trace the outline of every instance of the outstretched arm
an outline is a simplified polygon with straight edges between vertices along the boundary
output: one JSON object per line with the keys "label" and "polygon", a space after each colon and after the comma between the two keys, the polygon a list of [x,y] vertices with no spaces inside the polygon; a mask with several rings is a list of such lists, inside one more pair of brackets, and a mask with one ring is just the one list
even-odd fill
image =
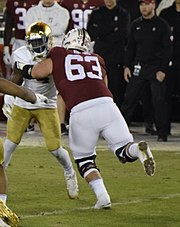
{"label": "outstretched arm", "polygon": [[21,86],[19,86],[10,81],[6,80],[7,79],[0,78],[0,92],[6,94],[14,96],[16,96],[25,100],[26,101],[33,103],[35,103],[37,99],[36,95],[30,90]]}

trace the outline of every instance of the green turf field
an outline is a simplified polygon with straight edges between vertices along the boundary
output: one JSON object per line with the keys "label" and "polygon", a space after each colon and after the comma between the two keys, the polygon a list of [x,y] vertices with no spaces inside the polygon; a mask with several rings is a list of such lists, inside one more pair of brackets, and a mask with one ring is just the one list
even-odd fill
{"label": "green turf field", "polygon": [[104,181],[112,200],[112,209],[108,210],[93,210],[91,207],[96,203],[96,199],[89,186],[78,174],[79,186],[80,191],[78,200],[70,200],[67,195],[65,182],[62,169],[54,158],[47,152],[46,148],[23,147],[19,147],[14,154],[11,164],[8,169],[9,189],[7,205],[21,217],[20,227],[115,227],[180,227],[180,152],[153,151],[156,161],[156,174],[152,177],[146,176],[139,161],[123,165],[116,159],[110,151],[104,150],[98,150],[97,164],[101,171]]}

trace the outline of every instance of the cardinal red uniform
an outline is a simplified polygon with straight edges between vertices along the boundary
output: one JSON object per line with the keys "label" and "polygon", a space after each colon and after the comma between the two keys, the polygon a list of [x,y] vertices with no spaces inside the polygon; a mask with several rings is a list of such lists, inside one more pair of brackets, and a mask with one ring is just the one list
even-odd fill
{"label": "cardinal red uniform", "polygon": [[34,5],[37,5],[39,1],[40,0],[17,0],[13,1],[11,0],[7,0],[6,3],[6,14],[9,19],[7,20],[11,20],[11,26],[15,28],[15,34],[14,34],[16,39],[24,39],[25,35],[25,26],[24,22],[26,15],[27,10]]}
{"label": "cardinal red uniform", "polygon": [[61,94],[65,102],[67,107],[69,110],[74,106],[84,101],[100,97],[112,97],[112,95],[106,86],[103,79],[106,75],[105,71],[104,60],[99,56],[95,54],[89,54],[84,52],[80,53],[74,50],[67,50],[63,48],[53,48],[50,54],[50,56],[53,61],[53,74],[55,83],[58,90]]}
{"label": "cardinal red uniform", "polygon": [[66,8],[69,12],[71,16],[70,29],[75,28],[87,28],[87,24],[90,13],[91,15],[92,10],[96,8],[104,5],[104,1],[102,0],[89,0],[85,3],[81,0],[63,0],[61,3],[62,6]]}

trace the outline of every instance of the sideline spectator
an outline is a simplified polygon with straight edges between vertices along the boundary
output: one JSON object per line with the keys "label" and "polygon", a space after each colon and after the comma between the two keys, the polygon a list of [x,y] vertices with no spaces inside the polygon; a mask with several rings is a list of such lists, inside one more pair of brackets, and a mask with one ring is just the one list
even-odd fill
{"label": "sideline spectator", "polygon": [[173,37],[173,49],[172,64],[170,68],[170,77],[171,81],[170,82],[172,86],[172,90],[171,95],[174,95],[177,99],[178,104],[179,102],[179,108],[180,106],[180,0],[175,0],[175,1],[172,6],[169,7],[162,10],[160,14],[160,17],[164,18],[168,23],[170,25]]}
{"label": "sideline spectator", "polygon": [[101,7],[98,9],[93,11],[90,17],[88,24],[87,29],[93,41],[95,41],[94,48],[94,52],[100,55],[105,61],[108,79],[108,87],[113,95],[114,101],[120,110],[125,92],[126,83],[123,78],[124,56],[125,49],[127,41],[130,24],[130,18],[128,12],[122,8],[118,5],[116,0],[104,0],[105,6]]}
{"label": "sideline spectator", "polygon": [[153,107],[154,108],[155,124],[157,132],[158,137],[158,141],[167,141],[167,138],[169,130],[169,124],[166,97],[166,75],[168,66],[171,59],[172,44],[170,39],[171,35],[170,27],[164,20],[159,17],[155,15],[155,0],[139,0],[139,5],[142,16],[132,22],[131,28],[126,54],[125,60],[125,64],[124,77],[127,82],[126,92],[122,107],[122,111],[123,115],[128,123],[130,122],[134,112],[136,106],[141,96],[145,85],[149,84],[151,91]]}

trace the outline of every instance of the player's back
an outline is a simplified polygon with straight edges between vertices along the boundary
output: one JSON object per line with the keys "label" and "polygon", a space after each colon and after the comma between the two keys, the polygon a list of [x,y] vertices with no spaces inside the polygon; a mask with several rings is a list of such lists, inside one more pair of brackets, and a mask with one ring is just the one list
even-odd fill
{"label": "player's back", "polygon": [[38,4],[39,0],[28,0],[24,1],[20,0],[13,1],[11,0],[7,0],[6,3],[6,9],[8,12],[8,16],[10,15],[12,19],[12,27],[16,28],[15,29],[15,38],[18,39],[24,39],[25,35],[25,19],[27,10],[31,7]]}
{"label": "player's back", "polygon": [[92,10],[96,8],[104,5],[104,1],[102,0],[90,0],[85,3],[81,0],[63,0],[61,4],[64,7],[68,10],[71,16],[71,18],[70,29],[75,28],[87,28],[87,23]]}
{"label": "player's back", "polygon": [[92,54],[84,52],[82,53],[78,51],[74,50],[67,50],[64,48],[56,47],[51,50],[50,55],[53,62],[53,75],[56,86],[65,101],[67,108],[70,109],[74,106],[82,102],[92,99],[105,96],[112,97],[112,95],[105,85],[104,78],[106,75],[104,63],[103,59],[99,56],[95,54]]}

